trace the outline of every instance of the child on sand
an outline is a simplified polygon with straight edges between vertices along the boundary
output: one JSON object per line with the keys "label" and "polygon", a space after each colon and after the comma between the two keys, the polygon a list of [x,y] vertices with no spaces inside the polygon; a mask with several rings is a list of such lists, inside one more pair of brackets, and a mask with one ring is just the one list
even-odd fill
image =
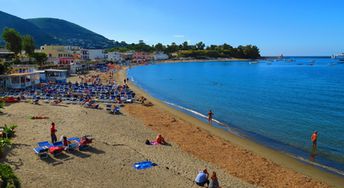
{"label": "child on sand", "polygon": [[213,172],[212,174],[208,188],[221,188],[219,185],[218,178],[217,180],[216,172]]}

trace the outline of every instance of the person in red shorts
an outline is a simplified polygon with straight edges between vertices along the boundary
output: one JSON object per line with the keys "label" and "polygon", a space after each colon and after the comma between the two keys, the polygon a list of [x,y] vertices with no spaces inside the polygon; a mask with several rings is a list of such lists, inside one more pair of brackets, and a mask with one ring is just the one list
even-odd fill
{"label": "person in red shorts", "polygon": [[313,148],[316,148],[317,146],[317,144],[318,132],[316,131],[315,130],[311,137],[311,140],[313,144]]}
{"label": "person in red shorts", "polygon": [[51,134],[51,139],[52,143],[53,143],[57,142],[57,138],[56,135],[57,129],[55,128],[55,124],[56,123],[52,122],[50,130]]}

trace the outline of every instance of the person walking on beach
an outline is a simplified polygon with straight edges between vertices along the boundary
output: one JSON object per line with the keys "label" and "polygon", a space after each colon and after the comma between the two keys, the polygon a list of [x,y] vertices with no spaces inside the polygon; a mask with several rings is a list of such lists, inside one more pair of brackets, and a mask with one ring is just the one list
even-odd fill
{"label": "person walking on beach", "polygon": [[212,119],[214,114],[213,113],[211,109],[208,113],[208,120],[209,124],[212,124]]}
{"label": "person walking on beach", "polygon": [[56,133],[57,131],[55,127],[55,124],[56,123],[52,122],[50,130],[51,134],[51,139],[52,143],[58,142],[57,141]]}
{"label": "person walking on beach", "polygon": [[311,137],[311,140],[313,144],[313,148],[316,148],[317,147],[317,143],[318,133],[317,131],[314,131]]}

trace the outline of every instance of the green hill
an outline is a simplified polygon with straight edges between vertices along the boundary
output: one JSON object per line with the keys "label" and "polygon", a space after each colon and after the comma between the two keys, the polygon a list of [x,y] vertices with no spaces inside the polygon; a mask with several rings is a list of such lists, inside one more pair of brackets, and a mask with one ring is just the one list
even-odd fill
{"label": "green hill", "polygon": [[[28,34],[34,37],[37,46],[44,44],[56,44],[59,42],[52,37],[33,24],[25,20],[15,16],[8,14],[4,12],[0,11],[0,35],[6,26],[7,27],[16,29],[21,35]],[[5,44],[1,36],[0,39],[0,45],[2,46]]]}
{"label": "green hill", "polygon": [[[113,41],[108,39],[103,36],[93,32],[87,29],[73,23],[64,20],[52,18],[42,18],[24,19],[8,14],[4,12],[0,11],[0,34],[6,27],[13,28],[18,31],[21,35],[28,34],[34,37],[35,42],[37,47],[45,44],[52,45],[54,44],[79,46],[85,48],[110,48],[116,46],[116,45]],[[3,46],[5,44],[1,36],[0,39],[0,46]]]}
{"label": "green hill", "polygon": [[28,21],[36,26],[46,33],[58,40],[61,43],[67,45],[74,45],[81,46],[87,48],[108,48],[113,46],[113,42],[103,36],[93,32],[87,29],[75,24],[64,20],[52,18],[37,18],[33,19],[26,19]]}

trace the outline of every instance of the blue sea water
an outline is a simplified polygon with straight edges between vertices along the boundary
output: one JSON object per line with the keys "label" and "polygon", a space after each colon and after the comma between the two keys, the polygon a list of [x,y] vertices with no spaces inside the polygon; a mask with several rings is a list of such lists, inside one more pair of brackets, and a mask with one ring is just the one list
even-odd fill
{"label": "blue sea water", "polygon": [[[292,155],[305,162],[343,175],[344,169],[344,65],[336,60],[328,58],[317,58],[289,58],[282,60],[263,60],[256,62],[220,62],[157,64],[134,67],[128,71],[128,77],[140,87],[155,97],[180,110],[206,121],[205,116],[210,109],[215,113],[214,118],[219,121],[218,127],[226,131],[231,131],[241,136],[250,138],[254,141],[272,148]],[[312,150],[312,145],[310,139],[311,135],[316,129],[319,133],[317,151]]]}

